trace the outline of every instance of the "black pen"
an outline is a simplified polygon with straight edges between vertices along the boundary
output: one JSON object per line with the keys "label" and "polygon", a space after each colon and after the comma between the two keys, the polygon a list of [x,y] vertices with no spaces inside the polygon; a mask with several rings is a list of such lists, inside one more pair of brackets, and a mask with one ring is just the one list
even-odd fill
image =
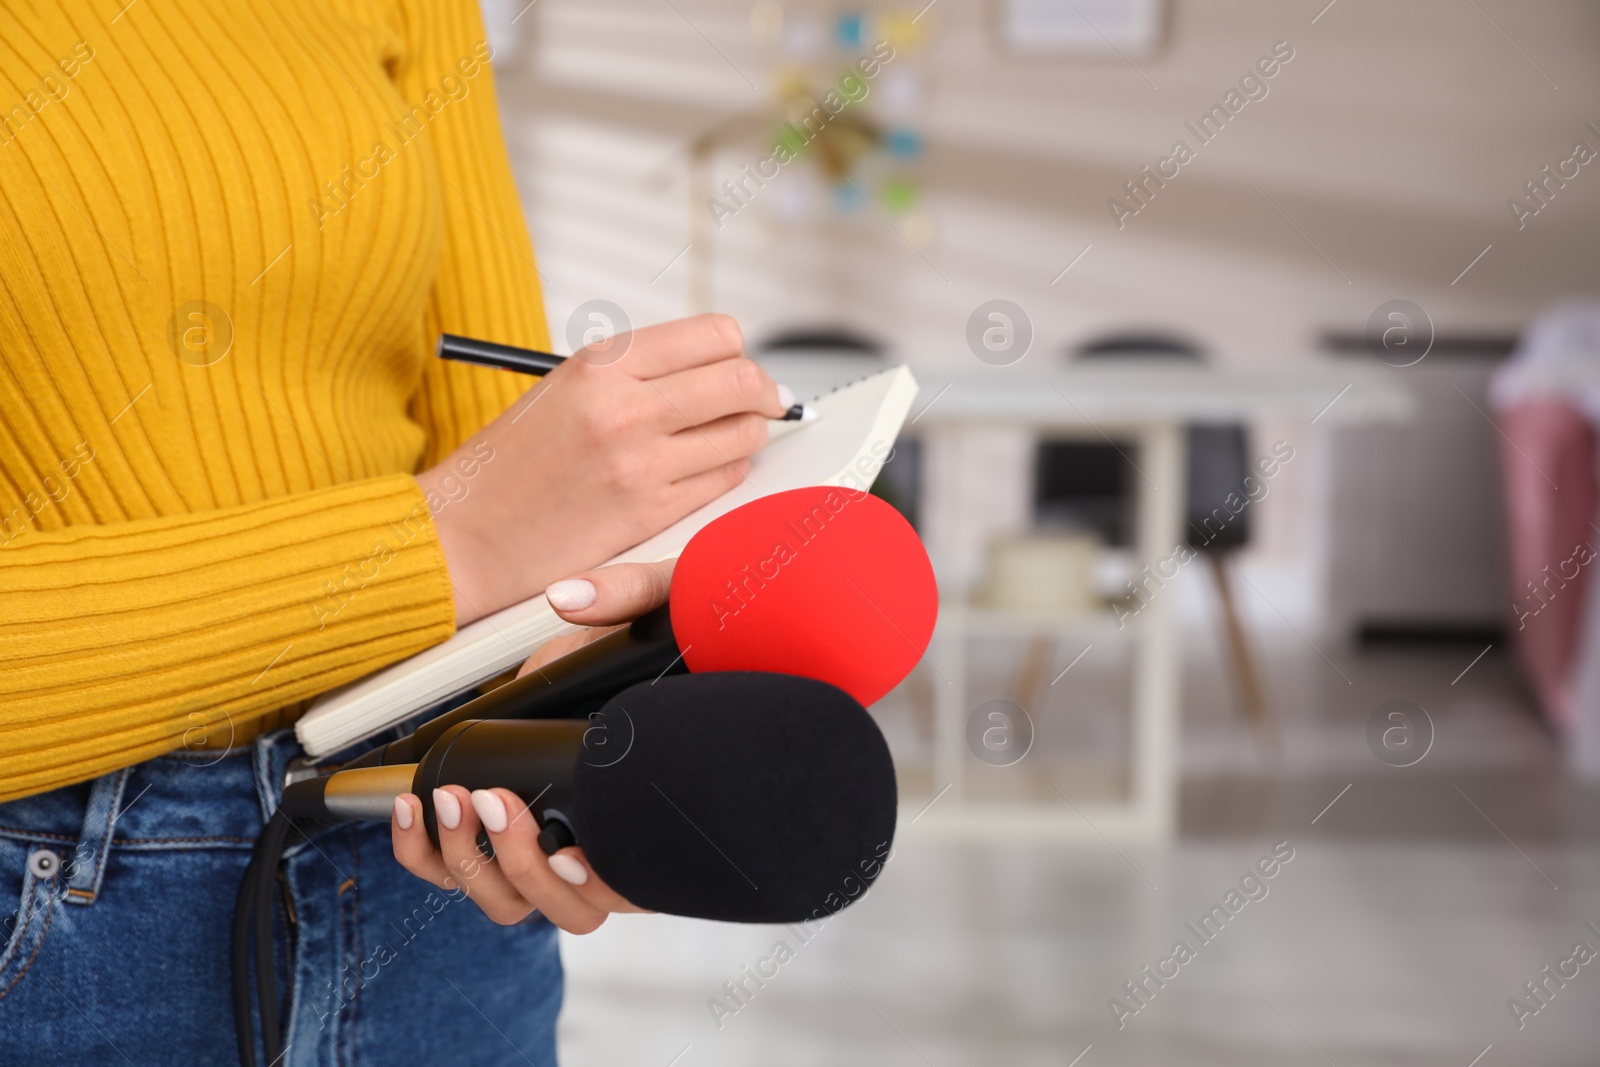
{"label": "black pen", "polygon": [[[542,376],[569,358],[550,353],[448,334],[440,334],[437,346],[437,354],[440,358]],[[802,403],[794,403],[777,421],[809,421],[816,418],[816,414]]]}

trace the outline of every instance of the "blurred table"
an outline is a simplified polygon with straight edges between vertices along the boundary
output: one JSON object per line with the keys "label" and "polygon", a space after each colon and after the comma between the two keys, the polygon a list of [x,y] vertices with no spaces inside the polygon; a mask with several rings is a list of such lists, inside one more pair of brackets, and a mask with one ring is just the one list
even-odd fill
{"label": "blurred table", "polygon": [[[1253,422],[1266,418],[1329,425],[1406,421],[1414,404],[1392,369],[1321,361],[1286,371],[1218,371],[1178,362],[1121,363],[1071,366],[1049,374],[1027,373],[1019,366],[987,368],[951,379],[928,374],[908,428],[926,439],[922,484],[941,488],[923,493],[925,522],[954,531],[968,505],[959,472],[946,461],[961,451],[964,436],[976,428],[1022,426],[1054,436],[1135,442],[1139,475],[1135,480],[1136,564],[1153,564],[1184,541],[1185,425],[1195,422]],[[1127,628],[1137,642],[1133,671],[1127,800],[1123,802],[976,802],[966,795],[967,645],[972,636],[1104,629],[1112,621],[1109,613],[1055,617],[972,608],[962,592],[945,592],[929,661],[935,671],[933,794],[906,802],[919,830],[985,837],[1078,838],[1154,842],[1170,841],[1176,829],[1176,739],[1179,732],[1181,652],[1174,630],[1171,597],[1152,596]],[[933,561],[939,575],[960,573],[950,537]]]}

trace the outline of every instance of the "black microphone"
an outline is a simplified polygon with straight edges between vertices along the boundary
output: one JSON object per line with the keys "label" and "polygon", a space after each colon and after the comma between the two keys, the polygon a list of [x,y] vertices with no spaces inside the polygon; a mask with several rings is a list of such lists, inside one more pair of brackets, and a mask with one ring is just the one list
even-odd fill
{"label": "black microphone", "polygon": [[627,901],[653,911],[723,921],[777,923],[830,915],[856,899],[878,876],[893,844],[897,798],[893,764],[881,732],[861,704],[834,685],[797,676],[749,672],[720,672],[674,676],[632,686],[609,700],[588,720],[475,720],[453,724],[416,765],[361,768],[294,784],[284,791],[283,809],[289,816],[323,819],[388,819],[394,797],[410,790],[422,800],[428,833],[438,841],[431,791],[441,785],[508,788],[528,802],[546,852],[577,843],[598,875]]}

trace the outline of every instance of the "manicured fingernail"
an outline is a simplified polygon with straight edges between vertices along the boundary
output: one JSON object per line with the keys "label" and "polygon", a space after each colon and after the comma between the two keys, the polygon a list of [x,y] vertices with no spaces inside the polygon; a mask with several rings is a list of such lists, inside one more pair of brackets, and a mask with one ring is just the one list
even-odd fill
{"label": "manicured fingernail", "polygon": [[410,830],[413,820],[413,814],[409,804],[403,797],[395,797],[394,810],[396,822],[401,830]]}
{"label": "manicured fingernail", "polygon": [[494,833],[504,832],[508,823],[508,816],[505,806],[498,796],[487,790],[475,790],[469,795],[472,805],[486,829]]}
{"label": "manicured fingernail", "polygon": [[792,389],[786,385],[780,383],[776,387],[780,406],[786,410],[794,405],[796,398]]}
{"label": "manicured fingernail", "polygon": [[584,864],[572,856],[558,853],[549,857],[548,861],[551,868],[561,879],[574,886],[583,886],[588,880],[588,872]]}
{"label": "manicured fingernail", "polygon": [[454,795],[442,789],[434,789],[433,797],[437,822],[446,829],[454,830],[459,824],[461,819],[461,810],[458,801]]}
{"label": "manicured fingernail", "polygon": [[580,579],[569,579],[555,582],[546,588],[546,597],[550,604],[559,610],[572,611],[584,609],[593,605],[597,598],[597,591],[593,583]]}

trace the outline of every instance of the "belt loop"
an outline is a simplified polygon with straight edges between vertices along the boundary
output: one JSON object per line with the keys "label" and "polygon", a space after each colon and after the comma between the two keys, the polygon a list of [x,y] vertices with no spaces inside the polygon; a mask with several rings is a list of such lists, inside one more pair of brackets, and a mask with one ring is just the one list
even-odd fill
{"label": "belt loop", "polygon": [[91,787],[82,830],[70,861],[71,871],[64,896],[65,902],[86,905],[92,904],[99,893],[116,819],[120,813],[121,799],[133,768],[129,767],[95,779]]}
{"label": "belt loop", "polygon": [[279,730],[260,734],[252,743],[252,765],[263,825],[269,820],[278,807],[281,796],[283,771],[291,754],[287,750],[294,747],[294,736],[292,731]]}

